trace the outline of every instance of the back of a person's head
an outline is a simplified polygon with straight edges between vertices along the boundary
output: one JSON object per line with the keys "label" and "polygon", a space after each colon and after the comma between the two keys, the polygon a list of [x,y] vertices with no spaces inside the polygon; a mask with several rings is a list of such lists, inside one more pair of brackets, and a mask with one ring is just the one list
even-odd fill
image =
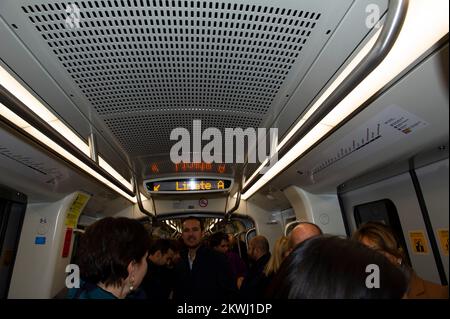
{"label": "back of a person's head", "polygon": [[175,252],[180,252],[183,248],[183,244],[180,240],[174,239],[169,239],[171,249]]}
{"label": "back of a person's head", "polygon": [[381,252],[387,253],[395,257],[406,261],[405,253],[392,229],[388,226],[384,224],[379,222],[372,221],[364,224],[360,226],[356,232],[352,235],[352,239],[361,242],[365,239],[368,239],[374,245],[372,248]]}
{"label": "back of a person's head", "polygon": [[[271,297],[277,298],[300,299],[398,299],[403,297],[408,287],[406,275],[398,268],[393,265],[381,254],[366,247],[358,242],[333,236],[319,236],[307,240],[300,244],[286,259],[275,278]],[[376,265],[379,270],[379,288],[374,288],[367,284],[368,277],[375,274],[369,265]]]}
{"label": "back of a person's head", "polygon": [[128,276],[127,266],[133,261],[140,262],[148,250],[149,244],[149,235],[142,224],[135,220],[122,217],[116,218],[108,217],[98,221],[87,227],[85,232],[80,240],[80,245],[77,254],[77,262],[80,269],[80,274],[81,278],[94,284],[101,282],[107,285],[120,285],[121,281]]}
{"label": "back of a person's head", "polygon": [[295,226],[289,234],[289,245],[290,249],[293,249],[302,242],[308,239],[316,236],[323,235],[323,233],[320,227],[316,224],[304,221],[301,221]]}

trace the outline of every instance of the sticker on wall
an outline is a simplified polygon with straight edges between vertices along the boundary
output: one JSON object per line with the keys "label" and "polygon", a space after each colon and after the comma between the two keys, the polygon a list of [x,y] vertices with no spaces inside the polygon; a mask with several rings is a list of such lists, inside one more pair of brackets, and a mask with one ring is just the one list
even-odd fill
{"label": "sticker on wall", "polygon": [[199,206],[203,208],[204,208],[208,206],[208,199],[204,198],[203,198],[199,200]]}
{"label": "sticker on wall", "polygon": [[437,231],[441,248],[444,254],[444,255],[449,256],[449,230],[447,229],[438,229]]}
{"label": "sticker on wall", "polygon": [[78,223],[78,219],[80,215],[87,203],[87,202],[90,198],[90,196],[86,194],[82,193],[77,193],[77,194],[67,213],[65,223],[66,226],[70,228],[76,228],[76,227]]}
{"label": "sticker on wall", "polygon": [[412,249],[415,254],[427,254],[429,253],[427,241],[425,235],[423,231],[419,230],[420,231],[413,231],[409,232],[410,241],[411,243]]}
{"label": "sticker on wall", "polygon": [[48,223],[47,217],[42,217],[42,215],[39,219],[39,224],[37,228],[37,234],[41,236],[46,235],[48,232],[50,227],[49,222]]}
{"label": "sticker on wall", "polygon": [[36,236],[35,239],[35,245],[45,245],[46,241],[46,237],[40,236]]}

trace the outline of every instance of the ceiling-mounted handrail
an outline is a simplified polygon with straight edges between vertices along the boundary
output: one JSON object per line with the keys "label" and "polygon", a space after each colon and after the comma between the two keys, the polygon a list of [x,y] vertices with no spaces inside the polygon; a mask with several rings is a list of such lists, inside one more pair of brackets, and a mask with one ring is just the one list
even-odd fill
{"label": "ceiling-mounted handrail", "polygon": [[245,230],[240,232],[239,232],[233,235],[233,238],[234,236],[236,240],[236,244],[238,248],[239,257],[243,258],[242,257],[242,254],[240,242],[240,235],[244,234],[248,231]]}
{"label": "ceiling-mounted handrail", "polygon": [[[281,148],[278,152],[279,159],[297,144],[296,143],[316,125],[337,105],[378,66],[387,55],[395,42],[405,19],[409,0],[389,0],[388,9],[386,19],[381,31],[374,45],[367,54],[352,71],[325,100],[317,109]],[[242,189],[243,194],[260,179],[263,174],[259,174]]]}
{"label": "ceiling-mounted handrail", "polygon": [[232,213],[236,211],[239,208],[241,196],[241,193],[240,188],[237,192],[237,195],[235,203],[233,207],[225,213],[224,219],[226,220],[230,220]]}
{"label": "ceiling-mounted handrail", "polygon": [[139,208],[142,213],[150,217],[152,217],[151,218],[153,222],[156,218],[156,210],[154,200],[152,196],[151,199],[154,212],[153,214],[145,209],[143,205],[139,190],[137,178],[134,176],[132,177],[133,183],[133,189],[135,193],[134,195],[135,195],[137,199],[137,203]]}
{"label": "ceiling-mounted handrail", "polygon": [[293,221],[292,221],[285,225],[284,230],[284,236],[288,236],[288,232],[287,231],[291,225],[301,224],[300,223],[302,222],[299,220],[295,220]]}
{"label": "ceiling-mounted handrail", "polygon": [[[128,188],[111,175],[97,163],[74,145],[46,122],[29,109],[26,105],[17,98],[4,87],[0,84],[0,102],[21,118],[68,152],[90,168],[113,184],[121,190],[130,196],[134,196],[134,193]],[[30,134],[22,130],[22,133],[50,152],[55,154],[59,157],[62,157],[57,152],[34,137]],[[0,116],[0,118],[11,126],[14,124]]]}
{"label": "ceiling-mounted handrail", "polygon": [[249,243],[248,237],[251,232],[254,231],[256,232],[256,228],[254,227],[249,229],[248,229],[245,234],[245,238],[244,236],[246,246],[248,249],[248,241]]}

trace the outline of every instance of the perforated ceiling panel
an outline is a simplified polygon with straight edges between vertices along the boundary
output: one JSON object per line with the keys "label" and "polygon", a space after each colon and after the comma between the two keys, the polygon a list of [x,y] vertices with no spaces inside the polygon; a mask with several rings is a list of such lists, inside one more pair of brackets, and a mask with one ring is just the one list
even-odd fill
{"label": "perforated ceiling panel", "polygon": [[[257,127],[259,123],[258,118],[238,116],[238,117],[226,114],[222,115],[216,114],[199,114],[193,113],[189,114],[171,113],[155,114],[146,114],[133,116],[114,118],[106,118],[105,121],[119,140],[125,145],[130,145],[133,149],[142,154],[148,150],[148,144],[157,145],[160,150],[169,150],[176,141],[170,140],[170,130],[168,130],[168,125],[172,128],[181,127],[191,130],[194,120],[200,118],[202,128],[215,127],[224,132],[227,127]],[[132,138],[136,136],[148,136],[145,140]],[[151,123],[151,132],[145,130],[149,129],[149,123]]]}
{"label": "perforated ceiling panel", "polygon": [[169,139],[171,129],[179,126],[191,128],[193,119],[203,119],[205,126],[223,127],[258,127],[272,105],[294,63],[302,57],[302,51],[321,17],[321,13],[279,7],[215,1],[128,1],[107,0],[103,1],[73,1],[68,8],[66,3],[44,3],[21,6],[23,12],[101,118],[127,150],[133,155],[167,153],[173,143]]}

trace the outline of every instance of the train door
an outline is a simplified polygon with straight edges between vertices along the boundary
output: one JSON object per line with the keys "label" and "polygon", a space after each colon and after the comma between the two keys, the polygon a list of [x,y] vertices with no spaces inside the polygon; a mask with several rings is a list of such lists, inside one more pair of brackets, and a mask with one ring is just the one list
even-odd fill
{"label": "train door", "polygon": [[363,183],[359,179],[360,187],[348,183],[340,192],[343,210],[352,233],[356,230],[360,223],[370,220],[384,221],[397,231],[400,239],[403,237],[412,266],[418,275],[429,281],[446,285],[448,284],[448,157],[447,159],[374,182],[367,182]]}
{"label": "train door", "polygon": [[0,299],[4,299],[7,297],[15,260],[18,245],[27,201],[27,197],[23,194],[13,190],[0,186]]}

